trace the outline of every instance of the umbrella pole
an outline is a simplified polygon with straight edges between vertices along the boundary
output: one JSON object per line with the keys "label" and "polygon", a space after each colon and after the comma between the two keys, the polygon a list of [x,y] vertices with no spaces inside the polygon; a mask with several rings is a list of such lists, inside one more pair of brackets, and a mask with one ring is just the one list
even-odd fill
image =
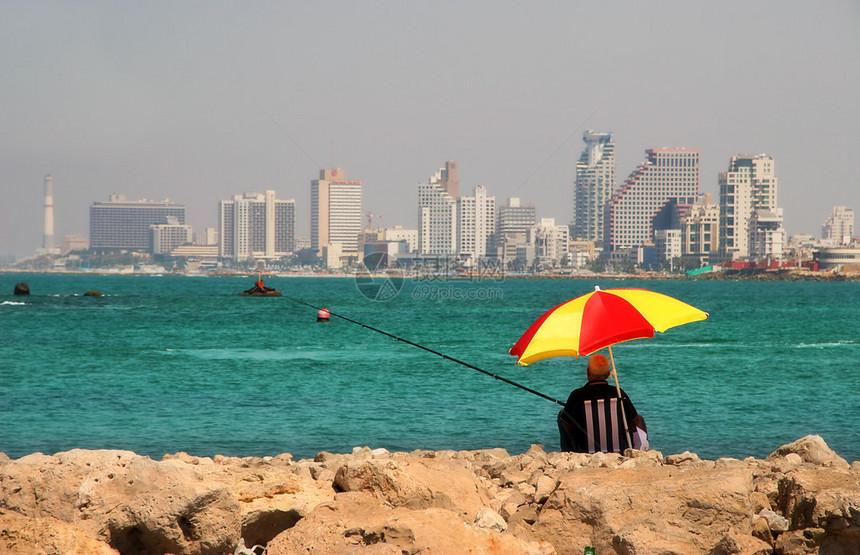
{"label": "umbrella pole", "polygon": [[628,426],[626,415],[623,402],[615,364],[612,351],[611,344],[608,348],[612,369],[612,375],[615,382],[618,399],[621,406],[622,418],[625,434],[628,440],[630,448],[633,448],[633,440],[631,431]]}

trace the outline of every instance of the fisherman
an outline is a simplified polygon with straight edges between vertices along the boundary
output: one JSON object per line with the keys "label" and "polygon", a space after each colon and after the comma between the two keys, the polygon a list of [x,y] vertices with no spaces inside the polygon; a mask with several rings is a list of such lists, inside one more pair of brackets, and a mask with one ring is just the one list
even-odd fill
{"label": "fisherman", "polygon": [[[610,361],[602,354],[595,354],[590,358],[586,368],[588,383],[582,387],[571,392],[567,402],[557,418],[561,441],[561,451],[590,452],[600,451],[621,452],[630,445],[630,437],[633,436],[634,448],[647,448],[647,440],[643,443],[636,439],[642,437],[647,431],[644,419],[636,410],[626,393],[615,386],[610,385],[607,380],[611,373]],[[619,416],[620,411],[611,409],[616,403],[620,393],[623,416]],[[624,424],[625,419],[627,424],[627,431]],[[642,430],[640,437],[638,428]]]}

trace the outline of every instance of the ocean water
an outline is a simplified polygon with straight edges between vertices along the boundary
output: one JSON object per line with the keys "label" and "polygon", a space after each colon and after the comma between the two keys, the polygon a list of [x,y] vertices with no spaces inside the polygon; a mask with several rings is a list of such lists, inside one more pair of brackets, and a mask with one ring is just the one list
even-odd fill
{"label": "ocean water", "polygon": [[[53,453],[74,448],[127,449],[156,458],[182,450],[197,455],[265,456],[286,452],[305,459],[321,451],[348,452],[356,445],[393,450],[505,448],[516,454],[536,443],[557,451],[556,404],[383,334],[340,319],[317,324],[315,310],[288,298],[250,298],[237,295],[256,280],[250,277],[115,276],[0,273],[0,451],[14,458],[33,452]],[[705,458],[765,456],[781,445],[808,434],[819,434],[848,461],[860,459],[860,283],[534,280],[409,280],[376,290],[351,278],[267,278],[266,282],[289,296],[427,347],[562,400],[584,381],[585,358],[556,357],[519,368],[507,351],[542,312],[594,288],[644,287],[671,295],[710,313],[710,318],[613,347],[621,384],[648,422],[651,446],[665,454],[692,451]],[[33,295],[12,297],[13,285],[26,280]],[[90,289],[101,290],[103,297],[81,296]]]}

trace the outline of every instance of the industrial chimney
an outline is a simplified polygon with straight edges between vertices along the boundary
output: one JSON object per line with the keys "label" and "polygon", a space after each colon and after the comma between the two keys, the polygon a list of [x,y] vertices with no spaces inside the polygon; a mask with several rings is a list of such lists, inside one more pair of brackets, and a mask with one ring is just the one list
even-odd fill
{"label": "industrial chimney", "polygon": [[46,175],[44,181],[44,224],[43,247],[46,251],[53,249],[54,245],[54,224],[53,201],[53,188],[51,175]]}

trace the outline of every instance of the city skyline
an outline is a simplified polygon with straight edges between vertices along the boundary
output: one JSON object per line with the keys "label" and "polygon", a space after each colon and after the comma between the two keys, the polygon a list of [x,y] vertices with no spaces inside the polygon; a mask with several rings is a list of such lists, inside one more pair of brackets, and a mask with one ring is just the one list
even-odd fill
{"label": "city skyline", "polygon": [[53,175],[54,243],[71,233],[86,234],[88,205],[113,193],[184,203],[193,229],[217,225],[217,201],[241,191],[276,190],[282,198],[296,198],[296,236],[310,234],[308,181],[323,167],[340,167],[364,183],[364,208],[382,216],[380,225],[416,227],[415,186],[443,160],[458,160],[464,190],[484,185],[498,199],[518,197],[561,225],[573,220],[573,188],[584,129],[611,131],[616,147],[616,181],[633,171],[647,148],[684,147],[700,150],[700,191],[718,196],[718,176],[733,155],[769,153],[777,161],[786,232],[817,235],[834,206],[858,207],[860,200],[853,164],[860,109],[852,95],[860,83],[855,61],[860,53],[860,5],[833,0],[819,4],[734,2],[702,6],[675,3],[538,5],[527,9],[514,3],[399,5],[260,4],[255,8],[155,2],[133,7],[98,1],[83,6],[63,2],[5,3],[0,8],[0,68],[5,76],[0,102],[4,133],[0,143],[0,255],[30,256],[43,243],[44,175]]}

